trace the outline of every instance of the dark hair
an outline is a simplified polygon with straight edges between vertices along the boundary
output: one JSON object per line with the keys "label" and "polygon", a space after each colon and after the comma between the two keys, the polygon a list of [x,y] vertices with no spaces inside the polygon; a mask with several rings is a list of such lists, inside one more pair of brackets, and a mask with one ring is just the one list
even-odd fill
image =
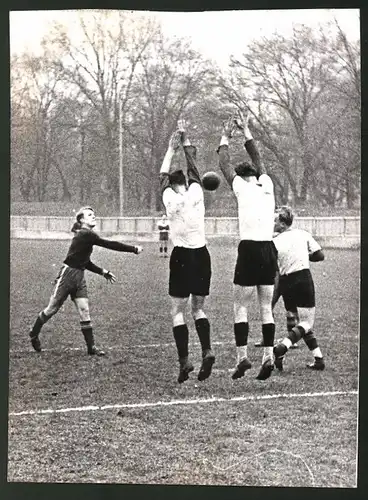
{"label": "dark hair", "polygon": [[169,180],[170,184],[186,185],[186,178],[184,172],[181,170],[176,170],[169,174]]}
{"label": "dark hair", "polygon": [[250,163],[246,161],[243,161],[245,162],[239,164],[235,167],[235,171],[237,175],[244,177],[257,176],[257,171],[255,167]]}
{"label": "dark hair", "polygon": [[281,206],[276,209],[276,213],[278,214],[279,221],[286,224],[289,227],[293,224],[294,214],[290,206]]}
{"label": "dark hair", "polygon": [[79,230],[81,229],[81,223],[79,221],[75,221],[71,229],[71,232],[75,233]]}
{"label": "dark hair", "polygon": [[94,210],[92,207],[88,206],[83,206],[85,207],[80,208],[76,215],[76,223],[75,221],[70,231],[75,233],[82,228],[81,220],[84,215],[84,211],[86,210],[90,210],[94,212]]}

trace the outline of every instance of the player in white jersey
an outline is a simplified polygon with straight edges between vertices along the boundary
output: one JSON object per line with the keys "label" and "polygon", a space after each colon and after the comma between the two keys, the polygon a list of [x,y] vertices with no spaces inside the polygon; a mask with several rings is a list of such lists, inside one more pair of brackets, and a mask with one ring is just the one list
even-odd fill
{"label": "player in white jersey", "polygon": [[310,270],[310,261],[315,262],[324,260],[324,255],[320,246],[309,232],[292,227],[293,213],[290,207],[284,206],[276,210],[275,223],[275,229],[279,234],[273,239],[277,250],[279,271],[279,292],[283,299],[287,311],[297,311],[297,323],[280,343],[274,347],[275,365],[281,372],[283,368],[283,358],[288,349],[302,338],[314,356],[314,362],[306,366],[315,370],[323,370],[325,366],[322,354],[312,330],[315,317],[315,292],[313,279]]}
{"label": "player in white jersey", "polygon": [[[179,122],[180,128],[173,134],[160,171],[160,181],[163,200],[170,227],[170,237],[174,247],[170,257],[169,293],[172,303],[172,311],[173,333],[177,348],[180,368],[178,382],[182,383],[189,378],[189,374],[194,368],[188,357],[188,346],[189,334],[185,319],[185,312],[189,297],[191,294],[191,310],[202,349],[202,363],[198,375],[198,380],[202,381],[210,376],[215,357],[211,349],[210,336],[210,324],[204,311],[205,298],[209,293],[211,277],[211,262],[205,239],[205,211],[203,190],[199,173],[196,164],[196,148],[192,145],[187,137],[183,122]],[[182,170],[177,170],[170,173],[171,161],[176,151],[182,143],[187,163],[187,178]]]}
{"label": "player in white jersey", "polygon": [[[224,125],[223,133],[219,149],[219,165],[226,179],[233,190],[237,199],[240,240],[234,278],[234,331],[237,350],[237,367],[231,378],[236,379],[242,377],[251,366],[247,353],[249,327],[248,320],[248,310],[255,287],[257,292],[261,315],[264,350],[261,369],[256,379],[265,380],[270,376],[274,367],[273,350],[275,331],[275,327],[271,304],[277,267],[276,249],[272,241],[273,232],[275,203],[273,183],[261,163],[259,153],[248,126],[248,118],[240,114],[240,124],[231,117]],[[243,162],[234,169],[230,164],[228,145],[235,128],[235,124],[244,131],[245,147],[253,163]]]}

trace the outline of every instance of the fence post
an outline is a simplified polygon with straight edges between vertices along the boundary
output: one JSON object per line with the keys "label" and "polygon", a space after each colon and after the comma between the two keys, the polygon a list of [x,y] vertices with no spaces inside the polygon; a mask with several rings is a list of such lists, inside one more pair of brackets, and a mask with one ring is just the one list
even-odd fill
{"label": "fence post", "polygon": [[346,228],[347,224],[346,217],[343,217],[343,236],[346,236]]}

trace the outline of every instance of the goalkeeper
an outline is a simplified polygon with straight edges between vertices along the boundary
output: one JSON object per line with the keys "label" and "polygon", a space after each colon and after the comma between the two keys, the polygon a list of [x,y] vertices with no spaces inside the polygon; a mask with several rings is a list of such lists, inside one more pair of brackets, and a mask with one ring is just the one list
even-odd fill
{"label": "goalkeeper", "polygon": [[29,334],[32,346],[37,352],[41,352],[41,344],[39,336],[42,327],[52,316],[56,314],[69,295],[73,301],[79,314],[81,328],[87,347],[88,354],[102,356],[106,353],[95,346],[93,331],[90,318],[87,286],[83,271],[87,270],[104,276],[109,283],[114,283],[117,279],[110,271],[101,268],[91,262],[90,258],[94,245],[122,252],[128,252],[138,254],[142,252],[142,247],[129,245],[116,241],[107,240],[98,236],[94,229],[96,225],[96,219],[94,211],[91,207],[82,207],[76,215],[76,221],[71,230],[75,234],[73,238],[65,260],[55,281],[53,292],[46,308],[40,312]]}

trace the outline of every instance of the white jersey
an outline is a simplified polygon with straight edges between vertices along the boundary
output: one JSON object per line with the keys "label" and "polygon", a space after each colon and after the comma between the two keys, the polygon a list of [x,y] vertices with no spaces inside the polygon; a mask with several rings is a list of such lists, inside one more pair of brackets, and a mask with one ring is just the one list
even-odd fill
{"label": "white jersey", "polygon": [[321,249],[321,247],[315,240],[310,233],[304,230],[295,228],[296,229],[288,229],[274,237],[274,243],[278,252],[278,262],[280,275],[290,274],[291,273],[310,268],[309,259],[309,255]]}
{"label": "white jersey", "polygon": [[259,177],[258,183],[249,182],[235,175],[232,186],[237,199],[238,207],[239,230],[240,240],[266,241],[271,241],[273,236],[275,203],[273,183],[271,179],[268,175],[264,174]]}
{"label": "white jersey", "polygon": [[185,193],[177,193],[171,188],[166,188],[163,193],[163,201],[170,226],[170,235],[173,245],[188,248],[199,248],[206,245],[205,236],[205,224],[204,219],[205,211],[203,191],[199,183],[193,182]]}

